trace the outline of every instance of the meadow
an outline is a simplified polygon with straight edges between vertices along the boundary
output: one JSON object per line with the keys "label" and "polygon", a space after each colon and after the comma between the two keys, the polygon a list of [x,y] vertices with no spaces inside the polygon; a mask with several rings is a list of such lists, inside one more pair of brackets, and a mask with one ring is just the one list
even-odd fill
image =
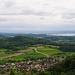
{"label": "meadow", "polygon": [[59,49],[50,47],[40,46],[41,47],[37,47],[37,49],[38,51],[49,55],[49,56],[58,57],[58,56],[63,57],[70,56],[75,54],[75,52],[63,52],[60,50]]}
{"label": "meadow", "polygon": [[[12,57],[8,57],[9,55],[12,55],[12,54],[7,54],[5,53],[6,49],[0,49],[0,63],[4,64],[3,63],[9,62],[8,61],[17,61],[18,62],[18,61],[21,61],[26,59],[43,58],[43,57],[46,58],[47,56],[46,55],[51,56],[51,57],[67,57],[67,56],[70,56],[72,55],[75,54],[75,52],[63,52],[60,50],[56,48],[52,48],[53,47],[39,46],[39,47],[36,47],[36,49],[38,52],[33,51],[33,48],[35,48],[35,47],[30,47],[28,48],[29,51],[27,51],[26,50],[24,51],[23,49],[22,51],[19,51],[20,53],[23,53],[19,55],[13,56]],[[6,58],[1,60],[1,58],[8,57],[8,58]],[[13,53],[16,54],[16,53]],[[47,54],[45,55],[45,54]],[[38,53],[39,52],[39,53]],[[18,53],[17,53],[18,54]]]}
{"label": "meadow", "polygon": [[8,49],[0,49],[0,60],[3,56],[4,57],[9,55],[4,52]]}
{"label": "meadow", "polygon": [[15,57],[9,58],[6,60],[17,61],[21,61],[27,59],[35,58],[46,57],[44,55],[34,52],[30,53],[26,54],[28,53],[23,53],[23,54]]}

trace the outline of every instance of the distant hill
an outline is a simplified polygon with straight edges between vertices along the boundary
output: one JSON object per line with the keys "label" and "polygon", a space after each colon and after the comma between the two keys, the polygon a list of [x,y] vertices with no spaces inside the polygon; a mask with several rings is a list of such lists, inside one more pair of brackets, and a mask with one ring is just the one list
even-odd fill
{"label": "distant hill", "polygon": [[[41,31],[34,33],[35,32],[31,33],[0,33],[0,35],[2,35],[8,37],[12,37],[21,35],[22,36],[35,37],[41,38],[42,37],[53,36],[61,36],[59,35],[57,34],[61,34],[62,37],[63,34],[67,35],[65,34],[75,34],[75,31],[42,31],[40,32]],[[71,35],[69,35],[69,36],[70,36]]]}

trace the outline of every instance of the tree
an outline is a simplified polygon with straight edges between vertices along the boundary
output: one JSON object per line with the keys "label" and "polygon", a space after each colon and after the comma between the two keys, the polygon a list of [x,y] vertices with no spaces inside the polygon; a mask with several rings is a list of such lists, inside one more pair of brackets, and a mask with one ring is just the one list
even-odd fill
{"label": "tree", "polygon": [[14,67],[10,69],[9,75],[17,75],[17,71],[15,67]]}

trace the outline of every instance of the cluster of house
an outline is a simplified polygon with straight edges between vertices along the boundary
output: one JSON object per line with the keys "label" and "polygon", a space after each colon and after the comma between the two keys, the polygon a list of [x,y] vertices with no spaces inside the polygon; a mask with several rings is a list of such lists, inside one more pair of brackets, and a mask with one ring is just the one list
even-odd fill
{"label": "cluster of house", "polygon": [[39,71],[44,71],[50,67],[58,63],[58,62],[62,62],[61,61],[65,59],[63,58],[53,58],[55,59],[47,58],[48,59],[44,58],[44,59],[30,60],[26,60],[21,62],[10,63],[7,63],[3,65],[0,64],[0,71],[4,70],[2,71],[7,72],[11,69],[9,68],[15,67],[18,73],[19,72],[23,72],[21,71],[26,70],[26,72],[30,72],[34,70]]}

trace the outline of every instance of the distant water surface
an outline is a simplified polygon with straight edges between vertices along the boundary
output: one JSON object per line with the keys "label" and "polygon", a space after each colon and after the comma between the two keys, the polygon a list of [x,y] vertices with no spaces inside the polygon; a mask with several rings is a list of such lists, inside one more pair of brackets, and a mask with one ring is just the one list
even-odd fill
{"label": "distant water surface", "polygon": [[61,33],[63,34],[52,34],[50,35],[57,36],[75,36],[74,32],[73,34],[71,33],[65,34]]}

